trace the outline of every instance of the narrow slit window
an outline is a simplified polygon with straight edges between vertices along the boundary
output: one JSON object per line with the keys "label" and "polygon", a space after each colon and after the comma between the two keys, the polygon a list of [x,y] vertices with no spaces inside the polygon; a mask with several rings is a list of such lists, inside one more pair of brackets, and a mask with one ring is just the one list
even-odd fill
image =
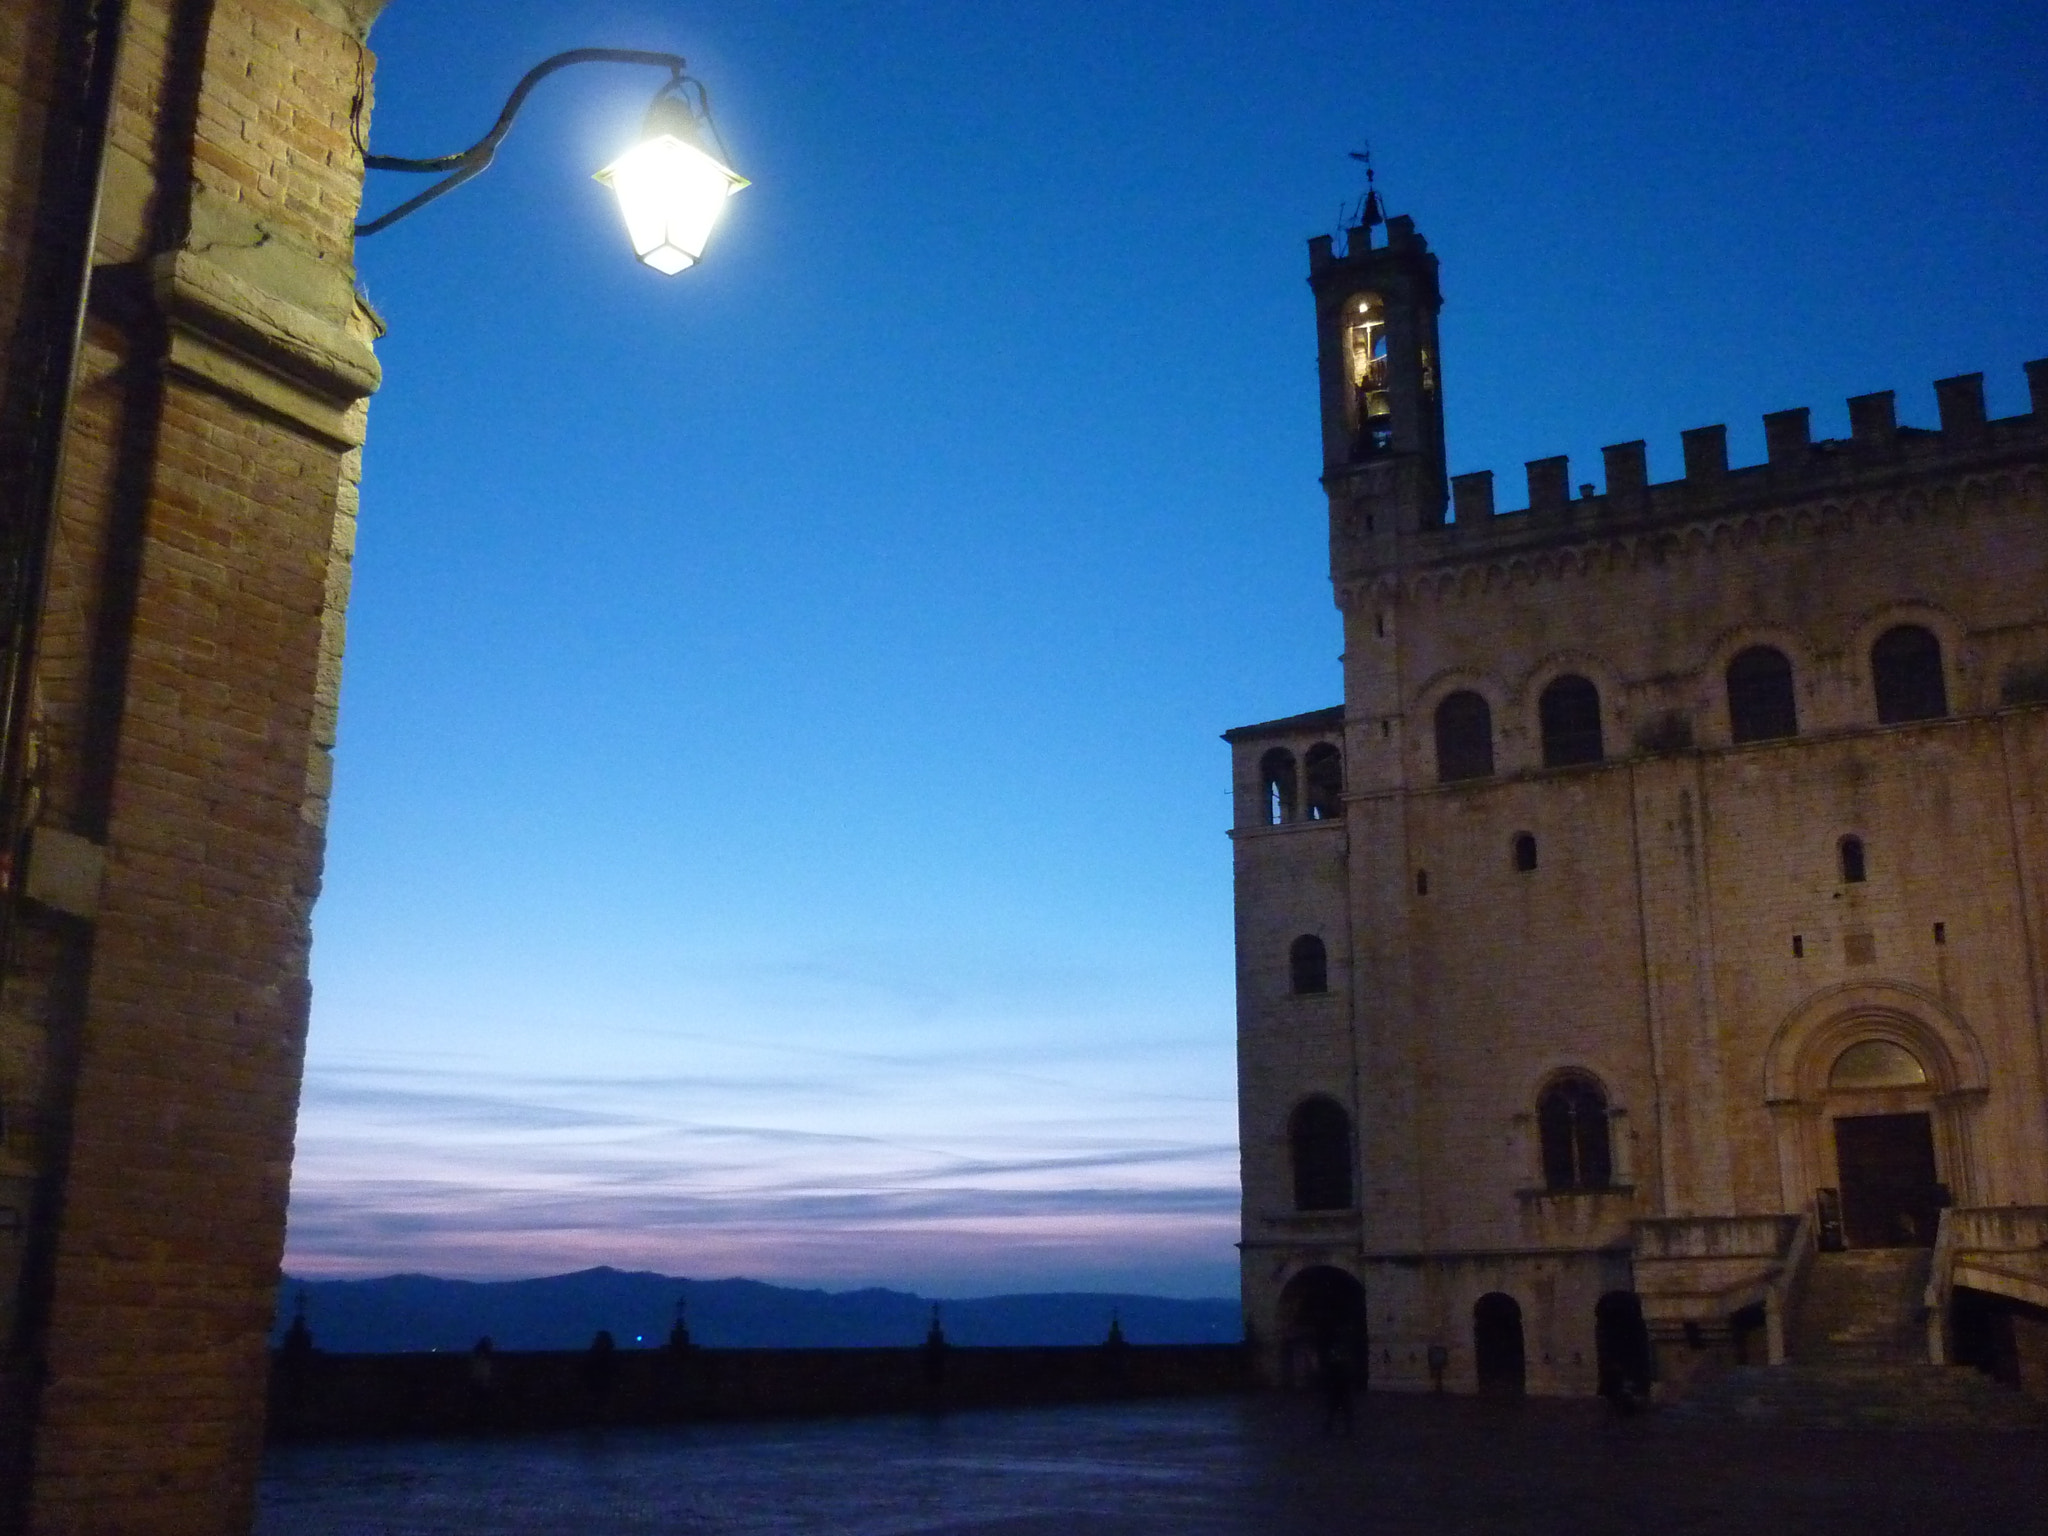
{"label": "narrow slit window", "polygon": [[1420,897],[1428,896],[1429,890],[1429,880],[1427,870],[1417,869],[1415,876],[1415,887],[1416,895]]}
{"label": "narrow slit window", "polygon": [[1538,868],[1537,843],[1533,834],[1524,832],[1516,835],[1513,841],[1513,858],[1514,868],[1519,872],[1533,872]]}

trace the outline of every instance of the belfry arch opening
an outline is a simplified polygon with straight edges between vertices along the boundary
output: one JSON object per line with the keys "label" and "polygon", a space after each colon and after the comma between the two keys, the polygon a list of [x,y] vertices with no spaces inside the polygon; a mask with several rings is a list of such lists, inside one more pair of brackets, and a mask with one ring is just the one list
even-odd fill
{"label": "belfry arch opening", "polygon": [[1390,389],[1385,304],[1377,293],[1359,293],[1347,301],[1345,331],[1347,374],[1351,388],[1352,423],[1354,430],[1354,457],[1369,457],[1389,451],[1392,445],[1392,398]]}
{"label": "belfry arch opening", "polygon": [[1295,820],[1298,801],[1298,782],[1296,761],[1292,753],[1283,748],[1274,748],[1264,754],[1260,762],[1260,800],[1263,817],[1267,824],[1279,825]]}
{"label": "belfry arch opening", "polygon": [[1343,775],[1341,750],[1330,742],[1320,742],[1310,747],[1303,758],[1304,807],[1309,820],[1329,820],[1343,816]]}

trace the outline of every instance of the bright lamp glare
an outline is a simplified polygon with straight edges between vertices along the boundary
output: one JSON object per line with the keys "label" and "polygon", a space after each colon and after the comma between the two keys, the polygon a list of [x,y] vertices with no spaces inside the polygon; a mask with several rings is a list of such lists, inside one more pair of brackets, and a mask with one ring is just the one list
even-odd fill
{"label": "bright lamp glare", "polygon": [[696,263],[728,197],[749,184],[696,146],[663,132],[643,140],[596,175],[615,190],[635,254],[643,263],[665,274],[675,274]]}

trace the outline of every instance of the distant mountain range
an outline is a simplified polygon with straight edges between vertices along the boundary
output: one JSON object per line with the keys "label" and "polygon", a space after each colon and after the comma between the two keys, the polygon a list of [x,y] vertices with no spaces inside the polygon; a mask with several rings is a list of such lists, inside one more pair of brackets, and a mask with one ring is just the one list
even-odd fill
{"label": "distant mountain range", "polygon": [[940,1301],[877,1287],[843,1293],[788,1288],[742,1279],[703,1281],[601,1267],[564,1275],[516,1281],[472,1282],[405,1274],[357,1281],[284,1278],[273,1342],[281,1342],[302,1297],[316,1348],[346,1354],[468,1349],[484,1335],[500,1350],[565,1350],[586,1348],[599,1329],[609,1330],[621,1348],[653,1347],[667,1342],[681,1300],[692,1341],[700,1346],[735,1348],[907,1347],[923,1342],[936,1304],[948,1342],[963,1346],[1076,1345],[1102,1343],[1114,1314],[1132,1344],[1233,1343],[1243,1339],[1240,1303],[1235,1299],[1186,1300],[1139,1295],[1080,1293],[1029,1294]]}

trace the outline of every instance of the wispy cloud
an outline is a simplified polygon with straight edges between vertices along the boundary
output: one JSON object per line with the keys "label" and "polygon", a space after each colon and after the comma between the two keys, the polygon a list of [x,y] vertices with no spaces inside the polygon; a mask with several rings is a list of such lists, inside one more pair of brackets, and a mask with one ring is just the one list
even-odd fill
{"label": "wispy cloud", "polygon": [[[480,1276],[541,1273],[602,1262],[689,1272],[968,1289],[1012,1289],[1035,1276],[1062,1285],[1081,1275],[1195,1294],[1224,1289],[1238,1205],[1231,1105],[1217,1094],[1168,1095],[1101,1114],[1087,1092],[1067,1091],[1063,1074],[1019,1070],[1019,1053],[980,1047],[922,1057],[913,1051],[816,1050],[727,1039],[705,1042],[703,1070],[556,1074],[443,1052],[429,1059],[363,1052],[309,1069],[295,1170],[288,1264],[297,1273],[365,1273],[411,1268]],[[1083,1065],[1046,1051],[1047,1065]]]}

